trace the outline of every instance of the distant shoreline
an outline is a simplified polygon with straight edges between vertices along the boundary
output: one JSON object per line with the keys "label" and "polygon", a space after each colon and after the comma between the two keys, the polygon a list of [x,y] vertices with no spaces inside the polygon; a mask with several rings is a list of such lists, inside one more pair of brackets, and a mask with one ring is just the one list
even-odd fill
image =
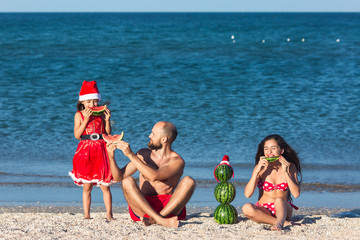
{"label": "distant shoreline", "polygon": [[360,12],[350,11],[322,11],[324,12],[316,11],[243,11],[245,12],[237,11],[147,11],[122,11],[124,12],[118,11],[10,11],[8,12],[0,12],[0,14],[6,14],[10,13],[19,14],[17,13],[24,14],[54,14],[52,13],[59,14],[78,14],[76,13],[83,14],[360,14]]}
{"label": "distant shoreline", "polygon": [[[19,206],[13,205],[4,206],[0,206],[0,213],[68,213],[79,214],[83,213],[83,209],[81,205],[67,205],[63,206],[49,205],[46,206],[32,205]],[[345,208],[327,208],[310,207],[306,208],[302,208],[298,210],[293,212],[294,217],[302,215],[321,215],[330,216],[334,214],[337,214],[352,211],[357,209]],[[187,213],[189,214],[200,213],[198,212],[204,213],[213,214],[216,207],[202,207],[187,205]],[[128,213],[128,206],[113,206],[113,210],[114,214]],[[96,206],[91,208],[91,212],[95,213],[101,212],[105,212],[105,207]],[[235,206],[240,216],[242,214],[240,206]]]}

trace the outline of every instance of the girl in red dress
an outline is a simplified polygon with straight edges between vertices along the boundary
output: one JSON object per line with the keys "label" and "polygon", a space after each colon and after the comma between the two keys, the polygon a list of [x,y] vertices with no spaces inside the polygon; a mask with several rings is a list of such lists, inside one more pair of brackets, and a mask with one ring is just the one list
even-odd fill
{"label": "girl in red dress", "polygon": [[91,192],[94,185],[100,186],[103,193],[103,197],[106,209],[106,218],[109,220],[113,220],[112,209],[112,197],[109,186],[113,183],[113,178],[110,170],[109,161],[106,148],[106,143],[102,138],[102,134],[110,134],[111,132],[110,118],[111,114],[109,109],[106,109],[103,115],[99,116],[92,115],[92,111],[90,108],[98,106],[98,102],[101,98],[95,81],[88,82],[84,80],[79,96],[79,100],[77,106],[77,111],[74,118],[74,134],[75,138],[80,140],[75,154],[73,160],[73,170],[69,174],[77,185],[83,186],[83,204],[85,219],[90,219]]}

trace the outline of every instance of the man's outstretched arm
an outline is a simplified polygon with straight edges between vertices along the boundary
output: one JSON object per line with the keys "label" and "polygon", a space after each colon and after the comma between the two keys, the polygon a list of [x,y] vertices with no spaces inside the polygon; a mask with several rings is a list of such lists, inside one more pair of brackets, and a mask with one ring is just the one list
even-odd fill
{"label": "man's outstretched arm", "polygon": [[137,170],[135,166],[130,162],[124,167],[121,170],[118,166],[115,160],[114,153],[116,146],[115,144],[110,143],[108,144],[107,145],[107,150],[110,164],[110,168],[114,181],[119,182],[121,182],[125,177],[130,176],[136,172]]}
{"label": "man's outstretched arm", "polygon": [[117,145],[118,148],[123,151],[124,155],[128,157],[134,166],[143,176],[151,181],[162,180],[166,180],[176,175],[181,171],[183,171],[185,164],[182,158],[180,157],[179,156],[177,160],[172,161],[172,163],[168,165],[158,169],[155,169],[146,164],[141,158],[142,151],[140,150],[137,154],[133,153],[128,143],[123,141],[120,141]]}

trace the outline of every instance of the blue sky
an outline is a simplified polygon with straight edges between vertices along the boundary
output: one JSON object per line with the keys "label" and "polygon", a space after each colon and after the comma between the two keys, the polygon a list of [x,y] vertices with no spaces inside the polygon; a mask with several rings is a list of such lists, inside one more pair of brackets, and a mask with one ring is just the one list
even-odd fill
{"label": "blue sky", "polygon": [[0,0],[0,12],[270,12],[284,12],[288,11],[293,12],[360,12],[360,0]]}

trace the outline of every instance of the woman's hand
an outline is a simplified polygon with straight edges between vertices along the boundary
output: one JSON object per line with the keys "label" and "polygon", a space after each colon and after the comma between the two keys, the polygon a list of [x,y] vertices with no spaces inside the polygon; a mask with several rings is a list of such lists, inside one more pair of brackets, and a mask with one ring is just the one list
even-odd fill
{"label": "woman's hand", "polygon": [[109,121],[111,116],[111,112],[110,109],[106,108],[104,113],[104,117],[106,121]]}
{"label": "woman's hand", "polygon": [[289,173],[289,168],[291,164],[291,163],[286,160],[281,154],[279,157],[279,161],[281,164],[281,168],[284,173]]}
{"label": "woman's hand", "polygon": [[267,160],[266,160],[264,156],[261,156],[259,161],[256,167],[255,172],[257,175],[261,175],[267,168],[269,164]]}

